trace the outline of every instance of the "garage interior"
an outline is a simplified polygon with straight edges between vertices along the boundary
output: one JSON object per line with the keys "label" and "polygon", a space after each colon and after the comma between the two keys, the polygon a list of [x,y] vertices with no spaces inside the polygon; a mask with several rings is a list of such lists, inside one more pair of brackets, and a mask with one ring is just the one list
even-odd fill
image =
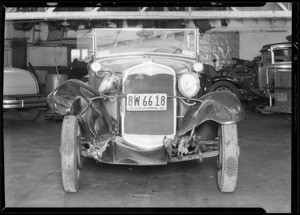
{"label": "garage interior", "polygon": [[[216,186],[216,158],[209,158],[202,162],[194,161],[170,164],[163,166],[129,166],[98,163],[92,159],[85,159],[81,177],[81,189],[76,193],[65,193],[62,188],[60,170],[60,158],[59,151],[61,124],[61,118],[48,118],[42,114],[36,121],[27,121],[17,118],[14,111],[3,112],[3,139],[5,208],[30,207],[100,207],[159,207],[224,208],[228,207],[239,208],[263,208],[266,212],[277,213],[288,213],[292,211],[292,178],[291,149],[292,125],[283,114],[266,114],[258,113],[251,109],[246,109],[246,118],[238,124],[240,155],[239,177],[236,190],[232,193],[221,193]],[[259,55],[260,50],[263,45],[288,41],[285,38],[292,34],[292,3],[269,2],[261,6],[220,6],[216,5],[201,7],[105,7],[101,6],[75,7],[48,4],[41,7],[5,7],[4,46],[4,66],[8,65],[27,70],[29,63],[34,67],[41,84],[47,85],[47,74],[67,74],[71,64],[76,59],[81,61],[88,55],[89,45],[82,37],[92,28],[126,28],[130,27],[189,28],[200,28],[200,44],[201,62],[212,65],[218,70],[221,66],[232,63],[232,58],[251,60]]]}

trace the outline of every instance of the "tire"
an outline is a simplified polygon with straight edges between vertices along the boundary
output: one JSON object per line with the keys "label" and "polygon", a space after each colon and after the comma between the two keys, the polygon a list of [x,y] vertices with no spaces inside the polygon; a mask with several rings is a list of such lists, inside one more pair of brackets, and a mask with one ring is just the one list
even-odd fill
{"label": "tire", "polygon": [[211,85],[211,86],[208,90],[208,92],[219,91],[223,90],[232,92],[233,93],[238,97],[239,97],[239,93],[236,87],[232,84],[228,82],[224,81],[218,81]]}
{"label": "tire", "polygon": [[239,154],[239,150],[237,134],[237,124],[232,124],[230,125],[220,125],[218,134],[219,138],[219,155],[217,161],[217,172],[218,188],[223,192],[234,192],[237,182],[238,174]]}
{"label": "tire", "polygon": [[80,149],[81,132],[80,127],[78,121],[76,117],[72,115],[68,116],[65,116],[62,124],[61,139],[61,146],[60,150],[61,156],[61,167],[62,179],[63,187],[66,192],[74,192],[78,191],[79,187],[80,171],[81,173],[82,163]]}
{"label": "tire", "polygon": [[27,108],[29,109],[23,109],[17,110],[17,115],[19,119],[27,121],[33,121],[39,118],[41,115],[43,111],[39,110],[31,109]]}

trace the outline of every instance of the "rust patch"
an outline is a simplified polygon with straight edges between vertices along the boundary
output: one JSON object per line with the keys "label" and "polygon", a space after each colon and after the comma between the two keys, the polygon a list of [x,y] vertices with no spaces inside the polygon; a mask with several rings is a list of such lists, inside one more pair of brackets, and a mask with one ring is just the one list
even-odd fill
{"label": "rust patch", "polygon": [[236,175],[238,168],[238,161],[237,159],[233,157],[230,157],[226,159],[225,164],[225,172],[228,177],[234,177]]}

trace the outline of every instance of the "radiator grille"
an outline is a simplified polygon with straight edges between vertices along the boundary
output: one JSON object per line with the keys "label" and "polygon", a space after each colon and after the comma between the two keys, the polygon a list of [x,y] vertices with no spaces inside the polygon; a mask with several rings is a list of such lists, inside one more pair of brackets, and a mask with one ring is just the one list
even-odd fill
{"label": "radiator grille", "polygon": [[[125,110],[124,119],[124,131],[126,134],[149,135],[170,135],[175,133],[174,129],[175,119],[175,106],[174,104],[175,100],[171,98],[167,98],[167,111],[129,111]],[[134,94],[161,93],[165,93],[169,96],[176,95],[175,88],[174,84],[176,79],[175,74],[170,73],[170,70],[151,63],[151,66],[148,65],[137,68],[129,73],[127,77],[124,81],[124,90],[125,94],[131,93]]]}

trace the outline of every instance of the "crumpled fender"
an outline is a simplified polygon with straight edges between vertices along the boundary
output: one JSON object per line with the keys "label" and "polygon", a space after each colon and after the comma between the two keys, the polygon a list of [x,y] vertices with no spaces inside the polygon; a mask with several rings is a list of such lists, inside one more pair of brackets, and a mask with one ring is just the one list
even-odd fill
{"label": "crumpled fender", "polygon": [[211,120],[221,124],[234,124],[240,121],[245,118],[245,113],[240,101],[236,95],[230,92],[222,91],[211,92],[206,94],[199,99],[202,101],[193,106],[189,108],[189,109],[184,116],[180,124],[180,128],[177,133],[178,136],[184,135],[186,133],[199,125],[207,120]]}
{"label": "crumpled fender", "polygon": [[76,116],[84,130],[89,133],[89,135],[95,138],[100,135],[112,131],[112,122],[110,117],[101,99],[90,100],[90,99],[100,95],[94,90],[89,86],[82,81],[74,79],[70,79],[65,82],[59,86],[54,90],[47,96],[47,101],[50,108],[53,112],[63,115],[71,114]]}

